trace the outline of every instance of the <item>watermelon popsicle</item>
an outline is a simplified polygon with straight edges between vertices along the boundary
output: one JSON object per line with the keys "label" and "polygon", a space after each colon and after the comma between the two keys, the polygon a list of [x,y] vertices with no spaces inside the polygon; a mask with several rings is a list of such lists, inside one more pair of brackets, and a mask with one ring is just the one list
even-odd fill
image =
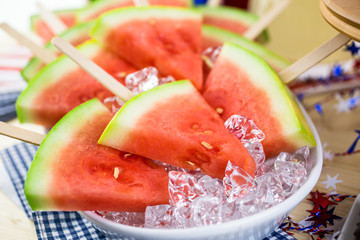
{"label": "watermelon popsicle", "polygon": [[[140,152],[136,153],[136,148],[136,144],[132,144],[135,148],[124,150],[125,151],[177,166],[193,169],[199,168],[205,173],[215,177],[222,178],[229,159],[233,164],[242,168],[252,176],[254,176],[256,165],[254,160],[250,154],[240,141],[225,129],[224,124],[218,115],[204,100],[192,84],[187,81],[178,81],[162,85],[133,97],[132,93],[95,64],[81,54],[72,46],[59,38],[53,38],[52,43],[70,57],[103,84],[116,95],[125,101],[130,101],[120,109],[128,109],[119,111],[117,115],[121,116],[119,112],[130,113],[130,116],[136,117],[137,112],[139,115],[147,113],[146,108],[141,108],[142,105],[146,106],[149,111],[161,106],[165,106],[160,113],[162,119],[147,122],[153,128],[151,136],[157,132],[159,133],[157,141],[151,141],[148,131],[144,131],[145,136],[141,136],[141,131],[136,132],[141,140],[144,152]],[[101,142],[105,143],[107,139],[112,147],[117,147],[119,150],[123,148],[120,141],[118,146],[112,145],[109,142],[117,142],[116,136],[123,137],[126,132],[118,132],[117,125],[119,121],[113,120],[115,131],[107,130],[108,136],[103,136]],[[165,104],[168,101],[178,100],[182,103],[190,106],[186,110],[181,107],[175,108]],[[172,128],[176,129],[182,137],[178,139],[170,134]],[[161,150],[161,147],[168,147],[175,151],[167,151],[165,155],[163,151],[156,152],[157,149]],[[198,112],[193,122],[188,122],[187,118],[191,119],[191,113]],[[173,119],[174,117],[179,119],[179,122],[173,121],[169,121],[168,118]],[[164,143],[163,145],[158,145],[161,138]],[[162,129],[162,125],[168,123],[165,129]],[[192,104],[188,103],[188,99],[193,99]],[[128,133],[135,129],[130,126]],[[112,136],[115,136],[114,141],[111,141]],[[156,154],[150,156],[146,154]]]}
{"label": "watermelon popsicle", "polygon": [[[103,101],[108,97],[115,96],[88,74],[69,59],[67,56],[63,55],[53,62],[44,67],[32,80],[21,94],[16,103],[16,108],[19,120],[21,122],[35,123],[50,128],[64,115],[73,108],[89,99],[96,97]],[[102,67],[119,81],[124,82],[125,76],[130,73],[139,70],[92,39],[78,46],[79,50]]]}
{"label": "watermelon popsicle", "polygon": [[238,114],[252,119],[255,123],[265,134],[265,139],[262,143],[267,157],[272,157],[278,155],[281,151],[292,152],[303,146],[315,147],[315,141],[309,127],[292,95],[286,86],[280,79],[273,69],[261,59],[252,53],[235,44],[229,43],[225,43],[208,77],[204,88],[203,95],[207,102],[215,109],[221,109],[221,117],[225,120],[234,114]]}
{"label": "watermelon popsicle", "polygon": [[159,70],[160,74],[165,76],[169,75],[173,77],[177,80],[185,79],[189,79],[199,91],[203,87],[202,69],[201,46],[202,42],[201,35],[202,15],[198,11],[191,9],[158,6],[156,7],[131,7],[114,10],[104,14],[99,18],[91,34],[93,38],[100,42],[140,69],[150,66],[154,66]]}
{"label": "watermelon popsicle", "polygon": [[140,212],[145,210],[146,206],[168,203],[169,198],[167,189],[168,175],[164,168],[155,164],[150,160],[96,144],[98,139],[113,115],[98,99],[92,99],[76,107],[58,122],[41,143],[29,170],[25,184],[25,194],[29,204],[33,210],[48,210],[83,211],[87,210]]}

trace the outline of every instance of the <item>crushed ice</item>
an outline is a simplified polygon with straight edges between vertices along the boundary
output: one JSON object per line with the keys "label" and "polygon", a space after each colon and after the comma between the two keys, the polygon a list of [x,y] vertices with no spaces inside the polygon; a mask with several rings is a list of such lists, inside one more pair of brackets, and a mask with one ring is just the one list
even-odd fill
{"label": "crushed ice", "polygon": [[175,80],[172,76],[162,77],[158,77],[159,73],[157,69],[154,67],[148,67],[143,69],[136,72],[130,74],[126,76],[125,81],[125,86],[133,92],[133,93],[138,94],[142,92],[146,91],[159,85],[175,81]]}
{"label": "crushed ice", "polygon": [[[159,71],[154,67],[148,67],[132,73],[127,75],[125,79],[125,86],[135,94],[139,94],[140,93],[151,89],[159,85],[175,81],[175,79],[171,76],[163,77],[159,77]],[[112,96],[107,98],[103,101],[104,105],[108,107],[114,114],[126,103],[120,99],[116,96]]]}
{"label": "crushed ice", "polygon": [[[265,138],[264,134],[252,121],[238,115],[232,115],[225,123],[225,127],[242,141],[254,158],[257,164],[255,179],[238,167],[229,162],[225,171],[225,177],[221,179],[215,179],[194,170],[190,171],[168,166],[169,176],[169,192],[170,200],[168,205],[147,206],[144,216],[138,213],[114,213],[106,212],[102,214],[104,217],[123,224],[153,228],[184,228],[216,224],[245,217],[267,209],[283,201],[297,191],[305,181],[310,168],[309,163],[309,147],[303,147],[292,154],[283,152],[277,157],[266,161],[261,142]],[[138,224],[142,220],[144,224]]]}

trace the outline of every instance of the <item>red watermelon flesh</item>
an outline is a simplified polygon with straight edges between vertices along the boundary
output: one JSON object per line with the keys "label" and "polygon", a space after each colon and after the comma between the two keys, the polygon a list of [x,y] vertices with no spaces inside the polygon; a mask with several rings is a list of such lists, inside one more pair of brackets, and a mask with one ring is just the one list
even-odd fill
{"label": "red watermelon flesh", "polygon": [[176,80],[185,79],[191,80],[195,87],[200,90],[202,86],[201,31],[201,16],[196,11],[186,9],[163,7],[131,7],[123,9],[115,10],[101,16],[92,32],[92,36],[107,46],[122,57],[139,68],[143,68],[153,66],[157,68],[161,75],[174,77]]}
{"label": "red watermelon flesh", "polygon": [[[48,26],[45,22],[40,16],[36,15],[31,18],[31,20],[32,30],[46,42],[50,41],[55,35]],[[75,10],[64,10],[62,11],[55,12],[55,13],[63,22],[67,27],[71,27],[71,26],[75,25],[76,21],[75,14]]]}
{"label": "red watermelon flesh", "polygon": [[253,120],[258,127],[265,133],[265,139],[263,142],[264,150],[267,157],[277,156],[281,151],[292,152],[301,147],[306,146],[310,147],[315,145],[315,140],[306,121],[303,116],[299,107],[293,98],[290,92],[277,75],[263,60],[250,52],[235,44],[225,43],[208,77],[204,88],[203,95],[207,102],[215,109],[221,109],[221,117],[225,120],[235,114],[241,115]]}
{"label": "red watermelon flesh", "polygon": [[252,176],[254,176],[256,164],[247,150],[240,141],[225,129],[224,123],[219,116],[205,101],[189,81],[177,81],[156,87],[140,94],[128,101],[118,112],[109,124],[100,139],[99,143],[124,151],[140,155],[186,169],[199,169],[211,177],[223,178],[228,161],[242,168]]}
{"label": "red watermelon flesh", "polygon": [[33,210],[71,210],[82,211],[86,210],[139,212],[145,210],[146,206],[168,203],[168,175],[164,168],[157,165],[152,161],[141,157],[129,154],[104,146],[98,145],[97,142],[102,132],[113,116],[98,100],[93,99],[76,108],[64,117],[48,134],[38,150],[28,174],[25,185],[25,193],[29,203]]}
{"label": "red watermelon flesh", "polygon": [[[66,56],[62,56],[39,72],[22,93],[17,101],[17,111],[20,122],[29,122],[39,124],[44,126],[50,128],[62,117],[69,111],[78,105],[92,98],[96,97],[102,101],[108,97],[114,95],[90,75],[74,63]],[[86,55],[108,73],[123,83],[126,75],[137,70],[136,68],[99,44],[91,40],[81,45],[77,48]]]}
{"label": "red watermelon flesh", "polygon": [[[104,0],[100,1],[94,2],[85,7],[77,12],[77,17],[78,21],[87,21],[95,19],[105,12],[118,8],[125,7],[134,6],[134,1],[132,0]],[[189,6],[191,0],[148,0],[149,5],[161,5],[166,6],[185,7]]]}

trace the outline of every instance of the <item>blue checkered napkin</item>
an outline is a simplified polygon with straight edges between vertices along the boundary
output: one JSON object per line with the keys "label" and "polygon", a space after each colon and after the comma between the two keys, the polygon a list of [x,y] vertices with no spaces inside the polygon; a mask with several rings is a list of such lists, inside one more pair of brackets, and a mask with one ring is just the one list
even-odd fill
{"label": "blue checkered napkin", "polygon": [[[86,240],[91,239],[105,239],[104,235],[99,231],[93,227],[89,221],[82,217],[76,212],[51,212],[47,211],[41,212],[32,212],[27,202],[23,190],[26,175],[32,160],[38,148],[32,144],[21,143],[0,151],[0,156],[4,163],[5,168],[9,175],[22,205],[28,217],[33,219],[36,229],[38,239],[54,240],[73,239],[75,240],[82,239]],[[295,239],[280,229],[276,229],[273,233],[263,240],[291,240]]]}
{"label": "blue checkered napkin", "polygon": [[280,240],[278,239],[285,240],[295,240],[297,239],[293,237],[282,230],[278,228],[273,232],[273,233],[266,238],[262,239],[265,240]]}
{"label": "blue checkered napkin", "polygon": [[16,114],[15,103],[20,93],[20,91],[13,91],[15,92],[10,92],[0,93],[0,121],[6,121],[16,118]]}

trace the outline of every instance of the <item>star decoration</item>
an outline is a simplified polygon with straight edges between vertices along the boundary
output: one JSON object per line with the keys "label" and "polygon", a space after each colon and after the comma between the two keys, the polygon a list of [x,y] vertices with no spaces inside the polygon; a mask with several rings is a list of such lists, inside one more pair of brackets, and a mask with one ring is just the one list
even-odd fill
{"label": "star decoration", "polygon": [[326,207],[329,205],[336,205],[338,204],[328,199],[330,197],[324,197],[325,194],[323,194],[318,191],[314,192],[311,192],[311,198],[306,200],[312,201],[314,205],[312,210],[306,210],[312,214],[318,212],[320,208],[321,207],[325,208]]}
{"label": "star decoration", "polygon": [[331,187],[335,189],[336,191],[336,184],[344,181],[340,180],[337,180],[337,178],[339,174],[338,174],[334,177],[330,177],[327,173],[327,180],[322,182],[320,182],[326,184],[326,187],[324,188],[329,189]]}
{"label": "star decoration", "polygon": [[345,51],[350,51],[352,56],[354,56],[358,54],[360,47],[356,46],[355,42],[353,40],[350,45],[348,44],[347,43]]}
{"label": "star decoration", "polygon": [[335,155],[335,154],[330,151],[324,151],[323,155],[324,157],[324,159],[326,159],[330,161],[332,161]]}
{"label": "star decoration", "polygon": [[[358,196],[352,195],[343,195],[335,193],[335,194],[320,193],[319,191],[311,192],[311,199],[306,199],[314,203],[314,209],[311,211],[306,211],[311,213],[308,217],[303,220],[299,222],[294,221],[289,215],[285,220],[280,226],[281,229],[291,235],[295,231],[302,233],[308,233],[312,240],[316,239],[320,240],[325,238],[330,239],[336,230],[337,231],[341,227],[344,220],[340,220],[342,218],[334,214],[335,206],[329,210],[329,205],[337,205],[337,202],[340,202],[348,198],[355,198]],[[331,226],[327,227],[328,223]]]}
{"label": "star decoration", "polygon": [[324,208],[320,206],[320,211],[312,214],[310,218],[306,221],[314,221],[314,223],[313,228],[314,228],[318,229],[321,225],[325,227],[325,228],[327,227],[327,223],[329,223],[332,225],[334,225],[334,220],[337,219],[342,219],[342,218],[338,216],[333,214],[335,207],[329,210],[327,210],[328,206]]}
{"label": "star decoration", "polygon": [[337,94],[336,92],[335,97],[337,101],[337,104],[335,104],[335,108],[336,108],[338,113],[340,113],[344,112],[349,113],[350,111],[349,101],[348,99],[344,99],[338,92]]}
{"label": "star decoration", "polygon": [[334,153],[329,150],[325,150],[327,146],[327,143],[324,143],[323,146],[323,153],[324,159],[328,159],[326,160],[332,161],[335,155]]}

